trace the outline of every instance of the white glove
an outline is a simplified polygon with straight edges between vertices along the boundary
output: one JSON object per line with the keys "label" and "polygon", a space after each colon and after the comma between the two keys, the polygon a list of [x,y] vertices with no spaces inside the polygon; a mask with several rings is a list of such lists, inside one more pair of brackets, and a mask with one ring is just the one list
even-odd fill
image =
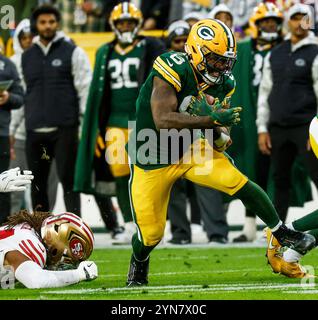
{"label": "white glove", "polygon": [[4,172],[0,174],[0,192],[5,192],[22,191],[26,190],[26,186],[30,184],[31,184],[31,180],[35,177],[32,174],[32,172],[27,170],[21,171],[19,167],[13,169],[11,169]]}
{"label": "white glove", "polygon": [[80,281],[86,280],[84,281],[90,281],[96,279],[98,276],[98,269],[96,264],[92,261],[84,261],[80,263],[77,269],[78,273],[79,271]]}

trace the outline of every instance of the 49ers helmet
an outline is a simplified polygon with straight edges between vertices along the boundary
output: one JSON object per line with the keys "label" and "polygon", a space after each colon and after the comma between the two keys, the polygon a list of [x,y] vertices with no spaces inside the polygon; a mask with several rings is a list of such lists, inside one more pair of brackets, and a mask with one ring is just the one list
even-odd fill
{"label": "49ers helmet", "polygon": [[57,215],[51,216],[43,221],[41,229],[41,237],[47,248],[48,256],[48,266],[52,267],[56,267],[61,264],[72,265],[77,265],[82,261],[87,260],[93,251],[94,243],[94,236],[92,231],[88,225],[79,217],[72,213],[65,213]]}

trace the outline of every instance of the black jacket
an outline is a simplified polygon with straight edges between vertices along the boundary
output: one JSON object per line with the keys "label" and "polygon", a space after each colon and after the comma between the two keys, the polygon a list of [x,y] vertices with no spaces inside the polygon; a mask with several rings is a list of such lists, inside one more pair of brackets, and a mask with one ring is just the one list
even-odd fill
{"label": "black jacket", "polygon": [[4,81],[13,80],[12,84],[8,90],[9,94],[10,94],[8,102],[4,105],[0,106],[0,136],[9,136],[9,129],[11,117],[10,109],[18,109],[23,105],[24,101],[24,94],[23,89],[21,85],[18,73],[14,64],[11,60],[1,55],[0,56],[0,81]]}

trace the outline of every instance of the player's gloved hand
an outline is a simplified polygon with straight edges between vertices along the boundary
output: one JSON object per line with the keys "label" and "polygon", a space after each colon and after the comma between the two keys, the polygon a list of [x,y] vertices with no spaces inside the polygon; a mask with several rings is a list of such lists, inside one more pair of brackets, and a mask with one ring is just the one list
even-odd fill
{"label": "player's gloved hand", "polygon": [[216,98],[213,103],[214,104],[209,104],[204,94],[201,91],[197,97],[193,96],[187,96],[182,102],[179,108],[180,113],[185,113],[192,116],[210,116],[213,122],[217,126],[229,126],[236,125],[240,121],[239,114],[243,109],[240,107],[230,108],[229,102],[228,100],[221,102]]}
{"label": "player's gloved hand", "polygon": [[18,166],[17,168],[11,169],[4,172],[0,174],[0,192],[7,192],[22,191],[26,190],[26,186],[30,184],[34,178],[31,171],[25,170],[23,171],[22,172]]}
{"label": "player's gloved hand", "polygon": [[95,150],[95,155],[97,158],[101,158],[102,155],[106,148],[105,142],[101,135],[99,134],[97,137],[96,141]]}
{"label": "player's gloved hand", "polygon": [[92,261],[82,261],[79,265],[77,269],[77,270],[79,273],[80,277],[80,281],[90,281],[96,279],[98,276],[98,269],[96,264]]}
{"label": "player's gloved hand", "polygon": [[238,124],[240,121],[240,113],[243,109],[240,107],[236,107],[232,108],[226,109],[221,109],[215,112],[211,112],[209,115],[216,126],[224,126],[229,127]]}
{"label": "player's gloved hand", "polygon": [[221,109],[222,105],[217,98],[215,99],[213,104],[209,104],[205,95],[201,92],[196,96],[189,96],[185,97],[181,104],[179,108],[180,113],[185,113],[192,116],[204,116],[208,115],[211,111],[215,111]]}

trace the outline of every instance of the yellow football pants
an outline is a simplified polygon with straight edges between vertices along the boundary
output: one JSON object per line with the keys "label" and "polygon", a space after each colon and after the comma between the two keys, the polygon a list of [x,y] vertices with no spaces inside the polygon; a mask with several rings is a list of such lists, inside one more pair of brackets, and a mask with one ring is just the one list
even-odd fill
{"label": "yellow football pants", "polygon": [[208,187],[233,195],[243,187],[249,179],[239,171],[224,154],[213,150],[213,159],[200,164],[174,164],[153,170],[145,170],[135,165],[131,165],[130,190],[131,204],[135,223],[137,224],[139,240],[146,246],[153,246],[159,243],[163,237],[166,221],[168,203],[171,189],[175,181],[182,177],[202,186]]}
{"label": "yellow football pants", "polygon": [[105,144],[106,142],[106,160],[110,168],[112,175],[116,178],[126,176],[130,174],[130,170],[128,162],[128,156],[125,147],[128,141],[130,133],[128,129],[123,128],[111,127],[106,128]]}

